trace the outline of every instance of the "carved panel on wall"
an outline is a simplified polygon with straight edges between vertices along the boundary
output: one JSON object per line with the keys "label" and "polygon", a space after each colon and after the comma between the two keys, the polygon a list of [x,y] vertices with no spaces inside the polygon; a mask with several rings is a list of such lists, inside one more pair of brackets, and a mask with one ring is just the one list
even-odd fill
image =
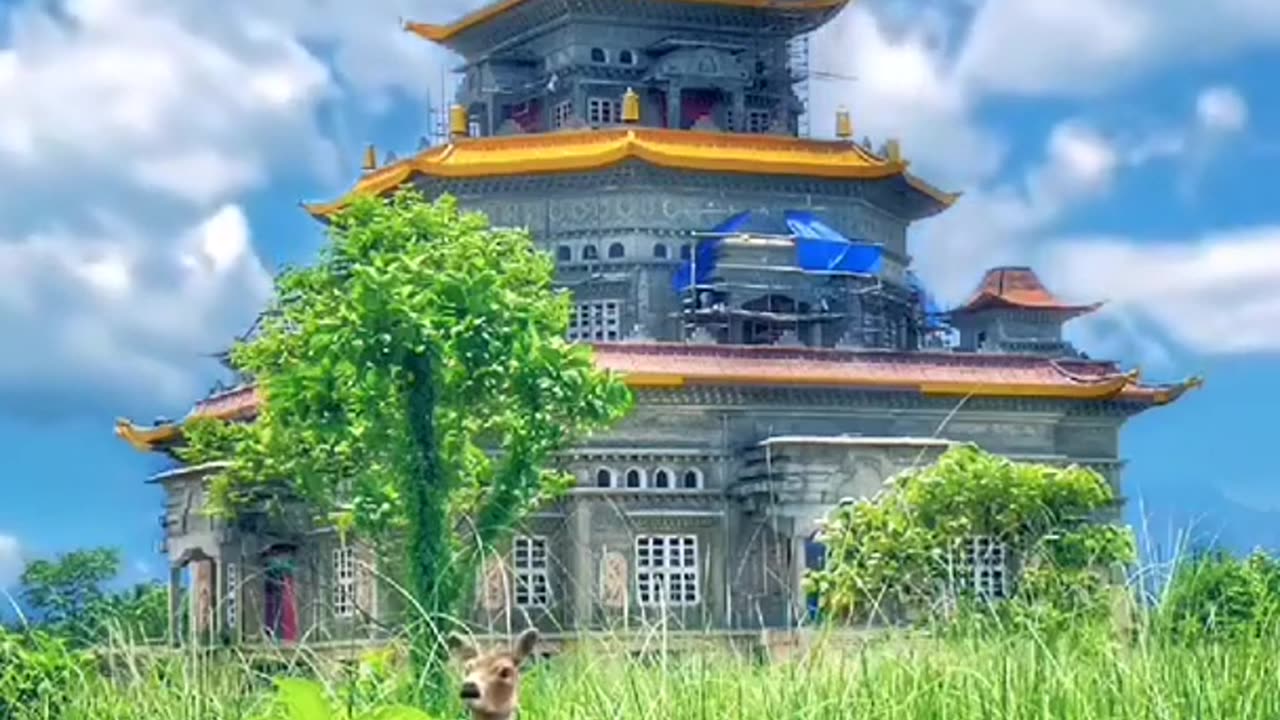
{"label": "carved panel on wall", "polygon": [[1015,422],[997,422],[953,421],[945,427],[943,434],[949,438],[976,442],[981,445],[1007,448],[1047,449],[1053,440],[1051,426],[1041,423]]}
{"label": "carved panel on wall", "polygon": [[600,580],[600,594],[601,602],[606,608],[620,609],[628,606],[629,590],[628,564],[626,556],[616,551],[607,551],[602,558]]}
{"label": "carved panel on wall", "polygon": [[874,495],[882,486],[887,473],[886,463],[883,457],[877,455],[864,453],[850,453],[841,466],[841,480],[835,489],[837,495],[831,500],[836,501],[845,497],[859,498]]}
{"label": "carved panel on wall", "polygon": [[480,594],[482,607],[487,611],[496,612],[505,609],[507,605],[506,601],[508,585],[504,564],[498,559],[485,561]]}

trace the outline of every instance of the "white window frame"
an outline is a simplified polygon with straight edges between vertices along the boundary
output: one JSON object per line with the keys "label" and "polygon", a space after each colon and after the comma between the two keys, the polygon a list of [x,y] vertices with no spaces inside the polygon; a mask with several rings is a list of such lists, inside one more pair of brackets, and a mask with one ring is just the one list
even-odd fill
{"label": "white window frame", "polygon": [[621,122],[621,99],[595,96],[587,99],[587,114],[588,122],[593,125],[607,125]]}
{"label": "white window frame", "polygon": [[995,538],[987,536],[974,536],[962,544],[962,571],[965,584],[978,598],[988,601],[995,601],[1007,599],[1009,591],[1009,554],[1007,544]]}
{"label": "white window frame", "polygon": [[603,342],[616,342],[622,338],[621,327],[622,301],[617,299],[601,299],[576,302],[573,307],[567,337],[568,341]]}
{"label": "white window frame", "polygon": [[514,602],[517,607],[526,608],[545,608],[552,606],[553,598],[551,588],[549,568],[550,560],[549,543],[545,536],[529,536],[521,535],[514,537],[512,551],[512,565],[515,583],[514,589]]}
{"label": "white window frame", "polygon": [[[648,479],[647,474],[643,468],[633,466],[628,468],[623,474],[621,486],[625,489],[633,490],[638,489],[644,489],[648,487]],[[639,483],[634,487],[630,485],[630,476],[633,472],[637,474]]]}
{"label": "white window frame", "polygon": [[[669,467],[662,466],[655,469],[652,478],[651,486],[656,489],[663,490],[670,490],[678,488],[679,479],[675,472]],[[668,483],[666,487],[659,487],[657,484],[657,479],[660,473],[666,473]]]}
{"label": "white window frame", "polygon": [[225,611],[225,619],[226,627],[230,630],[235,630],[238,624],[239,616],[238,610],[240,576],[238,563],[232,562],[226,562],[224,569],[226,592]]}
{"label": "white window frame", "polygon": [[701,600],[701,578],[699,558],[698,536],[686,534],[666,535],[640,535],[635,538],[634,549],[635,584],[639,603],[646,607],[690,607],[699,605]]}
{"label": "white window frame", "polygon": [[573,116],[573,103],[571,99],[567,99],[555,104],[552,108],[552,112],[551,125],[553,129],[565,127]]}
{"label": "white window frame", "polygon": [[[678,483],[677,488],[683,490],[690,490],[703,489],[705,482],[705,475],[700,468],[691,467],[686,469],[681,474],[677,480]],[[685,479],[690,473],[694,474],[696,478],[695,484],[691,487],[685,484]]]}
{"label": "white window frame", "polygon": [[334,617],[347,618],[354,617],[356,608],[357,577],[356,556],[354,549],[351,545],[341,545],[333,550],[333,583],[332,596]]}
{"label": "white window frame", "polygon": [[468,120],[468,135],[473,138],[481,137],[481,124],[479,118],[473,117]]}

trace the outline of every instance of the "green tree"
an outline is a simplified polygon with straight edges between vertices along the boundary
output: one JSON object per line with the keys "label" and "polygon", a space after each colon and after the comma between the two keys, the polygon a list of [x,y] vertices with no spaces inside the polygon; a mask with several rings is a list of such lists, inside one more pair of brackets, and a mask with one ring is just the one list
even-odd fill
{"label": "green tree", "polygon": [[968,444],[950,449],[935,464],[907,472],[891,480],[885,493],[876,498],[840,507],[829,517],[822,536],[828,547],[827,566],[806,576],[810,590],[817,593],[824,610],[841,619],[904,616],[932,618],[943,597],[953,597],[963,603],[977,599],[956,579],[962,543],[978,535],[1003,542],[1020,572],[1014,586],[1014,603],[1005,608],[1062,614],[1097,613],[1109,609],[1107,587],[1112,570],[1134,561],[1136,553],[1131,531],[1102,521],[1101,514],[1114,507],[1115,498],[1106,480],[1089,469],[1014,462]]}
{"label": "green tree", "polygon": [[389,200],[361,198],[332,221],[328,242],[315,266],[284,272],[256,336],[232,348],[232,365],[255,380],[263,400],[255,422],[235,425],[207,419],[188,425],[186,461],[227,460],[229,464],[212,479],[211,511],[225,516],[262,504],[279,509],[294,501],[316,518],[385,546],[380,557],[404,559],[398,570],[430,626],[416,631],[413,656],[420,670],[438,669],[446,651],[439,623],[466,611],[480,552],[498,543],[529,510],[566,490],[573,478],[547,468],[549,456],[587,432],[607,426],[630,409],[631,394],[619,378],[595,368],[590,348],[566,343],[570,298],[553,290],[554,263],[534,247],[526,231],[492,229],[482,214],[460,213],[452,197],[429,202],[410,189]]}
{"label": "green tree", "polygon": [[71,551],[52,560],[36,560],[27,564],[20,579],[23,598],[38,614],[41,622],[52,629],[70,634],[77,640],[86,642],[91,640],[98,617],[96,613],[107,594],[103,586],[116,577],[120,568],[120,554],[110,547]]}

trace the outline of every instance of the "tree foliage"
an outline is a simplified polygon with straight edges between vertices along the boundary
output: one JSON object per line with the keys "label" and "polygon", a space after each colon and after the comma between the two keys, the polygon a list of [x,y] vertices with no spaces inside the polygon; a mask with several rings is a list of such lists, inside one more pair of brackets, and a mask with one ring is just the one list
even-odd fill
{"label": "tree foliage", "polygon": [[168,589],[156,583],[142,583],[126,590],[113,592],[105,586],[117,578],[120,571],[120,553],[111,547],[74,550],[50,560],[35,560],[26,565],[20,580],[23,599],[35,614],[34,618],[43,631],[80,647],[101,642],[112,633],[122,634],[130,641],[161,639],[168,630]]}
{"label": "tree foliage", "polygon": [[1210,550],[1179,560],[1161,598],[1155,619],[1157,628],[1167,637],[1194,641],[1209,638],[1229,638],[1241,636],[1273,636],[1280,627],[1280,561],[1260,550],[1256,550],[1247,557],[1237,558],[1219,550]]}
{"label": "tree foliage", "polygon": [[256,381],[262,400],[256,420],[246,425],[204,420],[189,424],[183,458],[189,462],[230,461],[211,481],[213,512],[231,516],[257,504],[296,500],[315,517],[389,547],[380,556],[404,559],[400,571],[432,622],[464,610],[478,553],[497,543],[531,509],[566,490],[573,478],[546,467],[550,456],[586,433],[606,426],[629,410],[632,396],[619,378],[595,368],[589,348],[566,343],[570,307],[567,295],[552,290],[553,264],[524,231],[493,229],[481,214],[460,213],[452,197],[430,202],[408,189],[389,200],[360,198],[335,219],[318,263],[282,274],[274,302],[262,318],[257,335],[231,349],[232,365]]}
{"label": "tree foliage", "polygon": [[1018,463],[965,444],[951,449],[931,466],[911,470],[891,480],[879,497],[843,506],[832,513],[821,535],[828,548],[826,567],[807,576],[810,590],[817,593],[824,611],[844,619],[872,619],[931,618],[940,611],[975,599],[971,590],[957,576],[962,543],[979,535],[1003,542],[1019,571],[1014,587],[1014,607],[1076,612],[1102,610],[1108,571],[1137,559],[1133,539],[1128,529],[1097,521],[1102,513],[1115,505],[1112,491],[1104,478],[1089,469]]}

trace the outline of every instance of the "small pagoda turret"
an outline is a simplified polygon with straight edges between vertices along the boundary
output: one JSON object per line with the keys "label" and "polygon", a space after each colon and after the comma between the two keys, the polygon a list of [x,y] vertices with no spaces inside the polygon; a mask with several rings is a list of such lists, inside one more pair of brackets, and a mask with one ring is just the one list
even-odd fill
{"label": "small pagoda turret", "polygon": [[976,290],[964,304],[950,311],[947,316],[951,324],[959,333],[958,349],[962,351],[1028,354],[1075,357],[1080,355],[1063,337],[1064,325],[1071,320],[1096,311],[1103,303],[1083,304],[1064,302],[1050,292],[1031,268],[1024,266],[1008,266],[989,269]]}

